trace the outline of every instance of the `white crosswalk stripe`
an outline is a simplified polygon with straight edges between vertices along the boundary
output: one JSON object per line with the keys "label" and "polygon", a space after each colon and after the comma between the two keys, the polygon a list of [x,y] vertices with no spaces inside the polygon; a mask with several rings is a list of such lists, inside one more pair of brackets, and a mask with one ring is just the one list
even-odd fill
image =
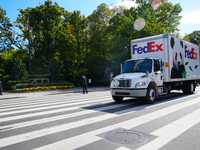
{"label": "white crosswalk stripe", "polygon": [[[74,149],[81,149],[84,147],[101,141],[106,142],[104,136],[98,136],[118,128],[132,130],[142,125],[150,125],[152,121],[156,121],[173,114],[177,114],[181,111],[190,109],[194,107],[195,109],[190,113],[164,125],[147,134],[156,137],[156,138],[144,144],[133,148],[136,149],[150,149],[154,150],[162,147],[192,127],[200,122],[199,116],[200,114],[200,109],[194,106],[200,106],[199,93],[198,87],[195,94],[172,98],[157,102],[153,105],[143,104],[140,100],[132,101],[126,101],[120,104],[113,102],[109,91],[99,92],[93,92],[85,95],[79,94],[63,94],[26,98],[21,98],[5,100],[0,100],[0,149],[25,149],[44,149],[61,150],[65,149],[69,150]],[[107,144],[113,146],[113,145],[117,146],[110,149],[123,150],[133,149],[125,145],[111,144],[107,141]],[[45,139],[43,143],[37,141],[42,141]]]}

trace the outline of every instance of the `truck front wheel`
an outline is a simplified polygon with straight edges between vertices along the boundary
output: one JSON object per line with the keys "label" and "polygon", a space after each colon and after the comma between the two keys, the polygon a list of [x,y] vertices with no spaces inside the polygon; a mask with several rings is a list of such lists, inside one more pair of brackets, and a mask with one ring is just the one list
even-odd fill
{"label": "truck front wheel", "polygon": [[150,85],[147,90],[147,95],[146,93],[145,101],[146,103],[153,104],[156,100],[156,93],[155,86],[151,85]]}
{"label": "truck front wheel", "polygon": [[121,96],[112,96],[113,100],[117,102],[121,102],[123,99],[123,97]]}

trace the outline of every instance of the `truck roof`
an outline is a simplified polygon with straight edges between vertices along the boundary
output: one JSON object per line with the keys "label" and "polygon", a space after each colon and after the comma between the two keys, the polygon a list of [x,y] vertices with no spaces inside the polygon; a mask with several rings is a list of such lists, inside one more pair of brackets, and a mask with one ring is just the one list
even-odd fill
{"label": "truck roof", "polygon": [[134,43],[142,42],[146,41],[159,39],[162,38],[168,38],[169,35],[179,39],[183,41],[187,42],[191,44],[193,44],[200,47],[199,45],[195,44],[180,38],[173,35],[169,33],[167,33],[163,34],[157,35],[145,37],[137,39],[135,39],[131,40],[132,45]]}
{"label": "truck roof", "polygon": [[142,58],[144,57],[137,57],[139,58],[135,58],[127,60],[125,61],[129,61],[142,59],[149,59],[154,60],[155,59],[159,59],[161,58],[156,58],[148,57]]}

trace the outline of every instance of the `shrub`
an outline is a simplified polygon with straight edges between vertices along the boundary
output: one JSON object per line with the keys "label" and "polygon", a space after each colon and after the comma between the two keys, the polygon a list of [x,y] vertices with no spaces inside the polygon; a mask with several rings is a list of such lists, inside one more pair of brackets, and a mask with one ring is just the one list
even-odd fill
{"label": "shrub", "polygon": [[8,76],[1,77],[1,80],[3,84],[3,90],[5,91],[10,89],[10,85],[9,87],[8,82],[10,80],[14,80],[14,79],[13,75],[6,75]]}
{"label": "shrub", "polygon": [[24,88],[38,87],[42,87],[55,86],[73,86],[73,84],[69,82],[63,82],[57,83],[59,82],[55,82],[53,83],[42,83],[44,84],[40,83],[36,84],[31,83],[19,84],[13,85],[11,88],[11,90],[14,90]]}
{"label": "shrub", "polygon": [[110,80],[96,80],[92,81],[93,82],[89,85],[96,86],[110,86]]}
{"label": "shrub", "polygon": [[15,80],[23,80],[27,79],[28,73],[27,69],[26,71],[26,66],[24,62],[23,64],[23,61],[17,57],[17,58],[14,59],[13,63],[13,67],[11,68],[11,72]]}
{"label": "shrub", "polygon": [[11,90],[13,86],[16,86],[16,84],[25,84],[30,83],[30,80],[9,80],[7,83],[8,90]]}
{"label": "shrub", "polygon": [[40,75],[28,75],[29,80],[30,79],[39,78],[50,78],[50,75],[48,74],[44,74]]}
{"label": "shrub", "polygon": [[71,85],[67,85],[69,86],[51,86],[37,87],[24,88],[12,90],[15,92],[30,91],[36,91],[45,90],[60,89],[72,88],[75,86]]}
{"label": "shrub", "polygon": [[61,70],[59,62],[54,58],[50,61],[49,73],[50,71],[50,79],[51,81],[56,80],[60,80],[60,74]]}

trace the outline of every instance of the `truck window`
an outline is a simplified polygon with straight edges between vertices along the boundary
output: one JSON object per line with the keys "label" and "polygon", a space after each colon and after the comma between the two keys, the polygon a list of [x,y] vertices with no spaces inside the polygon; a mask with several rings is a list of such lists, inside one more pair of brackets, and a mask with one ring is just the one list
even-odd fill
{"label": "truck window", "polygon": [[154,72],[156,72],[160,71],[160,61],[158,60],[154,60]]}
{"label": "truck window", "polygon": [[124,65],[123,72],[121,73],[127,73],[140,72],[144,72],[144,74],[147,70],[150,74],[152,67],[152,60],[150,59],[139,59],[141,60],[136,60],[126,61]]}

